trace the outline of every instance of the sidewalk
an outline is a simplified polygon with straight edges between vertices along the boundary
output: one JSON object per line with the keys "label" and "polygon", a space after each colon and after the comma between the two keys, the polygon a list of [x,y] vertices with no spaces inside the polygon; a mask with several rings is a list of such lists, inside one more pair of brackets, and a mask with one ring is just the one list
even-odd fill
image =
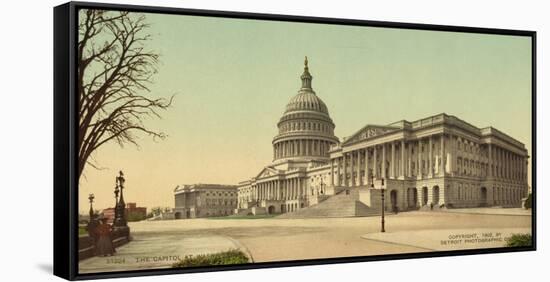
{"label": "sidewalk", "polygon": [[487,208],[457,208],[442,210],[443,212],[456,213],[479,214],[502,215],[509,215],[528,216],[532,216],[532,210],[530,209],[527,210],[522,208],[511,208],[489,207]]}
{"label": "sidewalk", "polygon": [[144,269],[170,268],[172,264],[179,259],[183,259],[187,255],[193,255],[215,253],[229,250],[230,249],[240,249],[248,254],[247,252],[239,243],[228,237],[213,235],[189,235],[183,236],[179,235],[147,234],[139,234],[131,242],[116,249],[117,253],[113,256],[107,257],[93,257],[79,262],[79,273],[86,273],[135,270]]}
{"label": "sidewalk", "polygon": [[422,248],[427,250],[438,251],[473,249],[486,248],[496,248],[505,246],[505,239],[509,237],[513,234],[522,233],[531,233],[530,228],[479,228],[477,229],[445,229],[441,230],[435,229],[431,230],[391,232],[381,233],[369,233],[361,236],[361,238],[371,240],[399,245]]}

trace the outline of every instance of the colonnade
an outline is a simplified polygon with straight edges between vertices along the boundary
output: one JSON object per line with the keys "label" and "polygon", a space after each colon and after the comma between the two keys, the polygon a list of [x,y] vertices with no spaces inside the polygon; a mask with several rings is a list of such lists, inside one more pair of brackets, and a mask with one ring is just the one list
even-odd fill
{"label": "colonnade", "polygon": [[328,157],[328,151],[330,146],[333,142],[324,140],[312,139],[298,139],[292,140],[282,141],[274,144],[274,159],[302,156],[313,156]]}
{"label": "colonnade", "polygon": [[305,184],[306,181],[305,178],[289,178],[291,179],[279,180],[274,180],[257,183],[252,186],[253,192],[252,200],[288,200],[299,199],[305,196],[306,191]]}
{"label": "colonnade", "polygon": [[396,179],[413,178],[422,179],[443,176],[447,174],[469,176],[480,178],[491,177],[521,183],[527,183],[527,161],[526,157],[492,144],[480,145],[464,139],[455,135],[439,134],[413,140],[402,139],[368,146],[349,151],[344,151],[340,157],[331,159],[331,184],[339,186],[354,186],[371,185],[371,179]]}
{"label": "colonnade", "polygon": [[507,180],[521,182],[527,182],[528,167],[526,158],[509,150],[503,149],[503,148],[492,144],[488,144],[488,177],[501,178]]}
{"label": "colonnade", "polygon": [[[418,177],[426,176],[431,177],[437,174],[444,175],[445,171],[445,157],[446,151],[445,146],[447,138],[440,136],[436,139],[433,135],[427,138],[410,141],[403,139],[369,146],[352,151],[344,152],[341,157],[332,159],[331,162],[331,184],[341,186],[358,186],[371,184],[371,178],[378,179],[394,179],[417,176]],[[438,150],[434,150],[436,141],[440,142]]]}

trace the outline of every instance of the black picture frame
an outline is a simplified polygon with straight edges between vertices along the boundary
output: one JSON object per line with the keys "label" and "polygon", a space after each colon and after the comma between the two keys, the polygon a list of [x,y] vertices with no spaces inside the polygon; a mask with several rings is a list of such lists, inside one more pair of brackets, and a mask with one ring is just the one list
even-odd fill
{"label": "black picture frame", "polygon": [[[376,21],[251,13],[175,8],[80,2],[70,2],[54,8],[54,160],[54,275],[70,280],[77,280],[122,277],[158,275],[235,270],[342,263],[467,255],[497,253],[506,253],[536,250],[537,187],[536,182],[537,149],[536,142],[536,32],[532,31],[424,24]],[[77,105],[76,64],[78,29],[77,21],[78,9],[94,9],[121,10],[126,11],[243,19],[312,23],[338,25],[363,26],[438,31],[451,32],[491,34],[521,36],[530,38],[532,43],[532,111],[532,151],[531,160],[533,206],[532,207],[532,228],[533,246],[529,247],[496,248],[454,251],[440,251],[421,253],[383,255],[292,261],[266,262],[249,264],[179,269],[146,270],[87,274],[78,274],[78,208],[78,184],[75,175],[77,168],[75,141],[77,137],[76,109]]]}

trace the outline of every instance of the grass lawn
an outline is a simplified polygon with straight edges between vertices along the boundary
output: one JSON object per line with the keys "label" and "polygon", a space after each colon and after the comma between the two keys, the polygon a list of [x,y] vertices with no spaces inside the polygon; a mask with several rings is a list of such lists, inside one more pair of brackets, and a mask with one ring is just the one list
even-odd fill
{"label": "grass lawn", "polygon": [[230,250],[223,252],[203,255],[187,256],[172,265],[173,268],[189,267],[206,266],[217,265],[240,264],[249,263],[249,259],[242,251],[238,250]]}

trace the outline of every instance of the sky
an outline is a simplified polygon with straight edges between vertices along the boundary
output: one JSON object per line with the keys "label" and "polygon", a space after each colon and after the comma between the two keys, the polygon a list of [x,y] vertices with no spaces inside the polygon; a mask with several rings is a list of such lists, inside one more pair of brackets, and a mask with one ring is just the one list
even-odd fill
{"label": "sky", "polygon": [[86,168],[79,187],[79,210],[85,212],[89,209],[88,193],[95,193],[95,209],[111,207],[114,202],[114,182],[119,170],[123,170],[126,178],[125,200],[150,208],[158,206],[174,207],[173,189],[178,185],[200,183],[236,184],[253,176],[273,160],[271,141],[277,133],[276,125],[288,102],[300,89],[304,56],[308,56],[313,88],[325,103],[336,126],[335,133],[341,140],[368,124],[388,124],[403,119],[412,121],[444,112],[479,127],[493,126],[523,143],[531,155],[531,40],[527,37],[365,27],[154,14],[145,14],[152,39],[146,47],[160,53],[160,63],[149,94],[152,98],[176,96],[172,107],[161,113],[162,119],[146,119],[147,127],[168,134],[165,140],[155,140],[143,135],[139,140],[140,146],[108,144],[95,151],[94,160],[102,169]]}

